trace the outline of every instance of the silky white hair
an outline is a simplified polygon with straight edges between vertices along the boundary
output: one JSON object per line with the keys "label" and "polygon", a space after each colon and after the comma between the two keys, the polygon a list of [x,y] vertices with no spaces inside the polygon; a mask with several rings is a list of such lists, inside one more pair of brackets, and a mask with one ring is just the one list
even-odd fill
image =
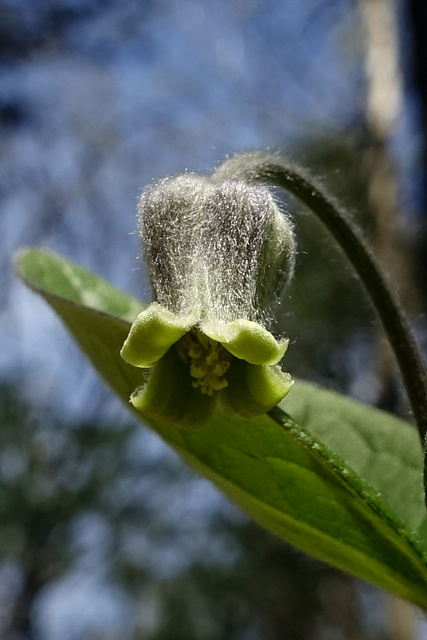
{"label": "silky white hair", "polygon": [[229,322],[238,319],[248,319],[267,325],[272,321],[274,307],[280,301],[284,288],[293,274],[296,249],[293,225],[288,215],[283,212],[266,186],[234,179],[221,181],[189,173],[179,176],[166,178],[144,190],[139,200],[137,217],[143,252],[155,299],[176,314],[194,314],[199,323],[206,321]]}

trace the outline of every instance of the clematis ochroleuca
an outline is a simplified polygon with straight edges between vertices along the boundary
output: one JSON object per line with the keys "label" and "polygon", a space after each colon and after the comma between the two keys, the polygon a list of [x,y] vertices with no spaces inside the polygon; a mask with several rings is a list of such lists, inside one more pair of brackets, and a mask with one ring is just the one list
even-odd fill
{"label": "clematis ochroleuca", "polygon": [[135,319],[121,352],[123,359],[134,366],[151,369],[147,381],[132,394],[130,402],[149,419],[184,428],[198,428],[208,420],[219,400],[229,409],[246,418],[262,414],[277,404],[289,391],[293,380],[278,364],[284,355],[289,341],[282,337],[277,338],[269,331],[273,318],[273,309],[293,272],[295,257],[295,243],[292,224],[287,216],[281,211],[267,187],[236,180],[217,181],[212,177],[186,174],[165,179],[145,190],[140,198],[137,217],[143,252],[155,301]]}

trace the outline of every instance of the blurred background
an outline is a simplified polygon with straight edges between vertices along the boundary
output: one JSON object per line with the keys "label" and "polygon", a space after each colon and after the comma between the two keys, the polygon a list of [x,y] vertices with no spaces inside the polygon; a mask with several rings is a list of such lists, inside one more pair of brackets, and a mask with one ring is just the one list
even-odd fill
{"label": "blurred background", "polygon": [[[426,345],[427,247],[427,6],[424,0],[171,0],[0,0],[0,264],[0,639],[9,640],[417,640],[427,638],[427,626],[419,612],[382,591],[325,566],[268,535],[227,502],[212,486],[189,471],[159,439],[133,419],[98,379],[49,308],[14,278],[10,257],[16,248],[35,244],[61,252],[134,295],[149,298],[147,280],[140,260],[134,213],[139,190],[151,181],[184,170],[208,173],[229,153],[256,148],[278,150],[311,170],[343,201],[365,232],[388,271],[422,343]],[[298,224],[299,254],[296,279],[281,307],[280,322],[292,340],[286,367],[292,372],[408,418],[408,409],[388,348],[356,279],[315,219],[285,195],[283,200]]]}

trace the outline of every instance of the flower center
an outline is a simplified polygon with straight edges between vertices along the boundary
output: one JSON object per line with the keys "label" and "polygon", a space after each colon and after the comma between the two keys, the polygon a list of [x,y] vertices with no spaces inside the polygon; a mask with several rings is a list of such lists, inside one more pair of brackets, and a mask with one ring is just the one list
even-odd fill
{"label": "flower center", "polygon": [[204,334],[198,329],[195,329],[185,334],[177,343],[178,352],[183,360],[190,363],[190,374],[194,379],[192,383],[193,387],[200,388],[201,393],[211,396],[214,392],[226,387],[228,383],[223,377],[230,365],[231,354],[218,342],[210,338]]}

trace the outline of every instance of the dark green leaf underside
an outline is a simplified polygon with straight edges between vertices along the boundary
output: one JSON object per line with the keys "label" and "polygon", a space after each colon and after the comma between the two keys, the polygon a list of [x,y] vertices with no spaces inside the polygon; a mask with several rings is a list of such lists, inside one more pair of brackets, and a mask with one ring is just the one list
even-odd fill
{"label": "dark green leaf underside", "polygon": [[[277,535],[317,557],[393,591],[427,609],[427,527],[423,504],[421,451],[415,430],[407,423],[338,395],[298,381],[280,408],[276,408],[268,415],[248,420],[239,419],[218,409],[207,427],[194,432],[175,429],[159,424],[151,425],[193,468],[212,481],[256,520]],[[57,312],[104,379],[125,402],[142,380],[143,373],[123,361],[118,354],[132,321],[142,308],[142,304],[116,290],[103,280],[59,256],[37,249],[20,251],[16,259],[17,271],[26,283],[45,298]]]}

